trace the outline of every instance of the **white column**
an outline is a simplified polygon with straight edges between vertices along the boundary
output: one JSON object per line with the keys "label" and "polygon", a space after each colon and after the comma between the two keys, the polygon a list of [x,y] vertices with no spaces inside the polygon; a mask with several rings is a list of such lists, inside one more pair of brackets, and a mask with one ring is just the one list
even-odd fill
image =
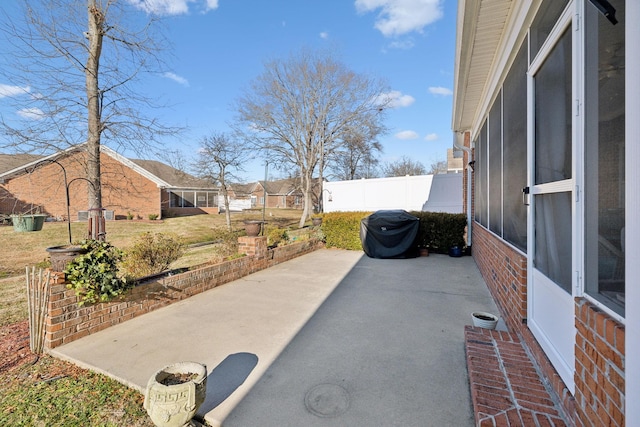
{"label": "white column", "polygon": [[640,427],[640,358],[640,288],[640,252],[635,249],[635,243],[640,241],[640,181],[640,123],[640,57],[640,24],[640,2],[636,0],[626,0],[626,36],[626,139],[626,219],[625,223],[626,239],[626,291],[625,316],[626,320],[625,353],[626,370],[625,374],[626,394],[626,427]]}

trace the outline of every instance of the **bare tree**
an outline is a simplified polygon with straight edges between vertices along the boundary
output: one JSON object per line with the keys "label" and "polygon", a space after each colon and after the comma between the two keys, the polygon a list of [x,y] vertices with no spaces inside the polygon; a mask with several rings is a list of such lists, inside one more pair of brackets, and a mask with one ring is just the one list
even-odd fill
{"label": "bare tree", "polygon": [[400,159],[394,162],[388,163],[383,166],[383,171],[386,177],[396,177],[410,175],[422,175],[426,174],[426,170],[423,164],[410,158],[406,156],[402,156]]}
{"label": "bare tree", "polygon": [[243,168],[246,161],[250,159],[250,155],[245,145],[233,139],[228,134],[215,132],[210,135],[202,138],[201,145],[198,155],[198,159],[195,165],[198,171],[198,175],[220,185],[223,196],[227,227],[231,232],[230,202],[229,204],[229,179],[238,179],[233,172],[245,170]]}
{"label": "bare tree", "polygon": [[429,171],[428,169],[427,174],[438,174],[447,173],[448,168],[447,161],[445,160],[434,161],[429,167]]}
{"label": "bare tree", "polygon": [[379,161],[375,154],[382,152],[382,145],[377,141],[368,139],[364,136],[360,134],[355,133],[344,139],[344,144],[335,151],[330,157],[330,169],[332,172],[332,176],[339,180],[351,180],[363,178],[370,178],[375,174],[375,170]]}
{"label": "bare tree", "polygon": [[102,207],[100,159],[100,145],[107,139],[112,148],[126,147],[139,153],[158,144],[158,136],[173,133],[178,129],[163,126],[154,118],[144,117],[140,112],[153,105],[152,100],[136,90],[135,84],[144,72],[159,70],[162,64],[159,58],[163,43],[159,33],[151,32],[153,18],[141,25],[136,25],[136,14],[126,2],[114,0],[49,0],[37,2],[22,0],[22,21],[13,20],[5,10],[1,11],[0,35],[7,62],[0,73],[9,94],[5,99],[17,112],[17,116],[0,116],[0,131],[5,137],[0,142],[0,147],[15,152],[27,152],[35,154],[51,154],[84,142],[86,151],[86,178],[89,182],[89,210],[97,213]]}
{"label": "bare tree", "polygon": [[237,100],[238,126],[249,143],[266,153],[270,163],[277,166],[294,165],[299,171],[304,202],[304,206],[299,225],[303,226],[312,213],[312,185],[314,172],[318,167],[319,179],[322,183],[325,164],[331,154],[344,144],[352,129],[370,127],[369,135],[375,133],[375,129],[383,130],[381,124],[385,106],[390,100],[384,100],[385,87],[381,81],[355,73],[326,53],[302,50],[285,60],[274,60],[266,63],[263,73],[252,82],[249,89]]}

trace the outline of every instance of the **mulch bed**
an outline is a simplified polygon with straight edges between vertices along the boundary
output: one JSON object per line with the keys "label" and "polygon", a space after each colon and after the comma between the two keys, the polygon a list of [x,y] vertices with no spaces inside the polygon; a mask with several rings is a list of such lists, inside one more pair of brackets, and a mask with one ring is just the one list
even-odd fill
{"label": "mulch bed", "polygon": [[29,328],[28,319],[14,324],[6,326],[0,328],[0,373],[7,371],[20,366],[26,363],[33,362],[37,359],[37,356],[31,352],[29,341]]}

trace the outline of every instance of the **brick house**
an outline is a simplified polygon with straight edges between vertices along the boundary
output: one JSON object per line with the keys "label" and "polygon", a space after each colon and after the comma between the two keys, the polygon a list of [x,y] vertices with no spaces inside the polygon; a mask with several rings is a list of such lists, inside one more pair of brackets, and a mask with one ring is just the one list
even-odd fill
{"label": "brick house", "polygon": [[265,198],[265,186],[266,188],[266,208],[273,208],[296,209],[302,209],[304,202],[299,180],[294,178],[290,178],[272,181],[259,181],[253,184],[251,191],[252,198],[255,202],[255,207],[263,207]]}
{"label": "brick house", "polygon": [[640,26],[640,2],[629,0],[468,0],[459,2],[452,127],[456,135],[455,147],[464,150],[464,192],[471,231],[468,235],[474,257],[510,331],[518,334],[539,366],[569,418],[577,426],[640,426],[640,421],[640,388],[640,358],[634,356],[640,348],[640,261],[636,251],[626,249],[640,237],[639,215],[640,199],[640,83]]}
{"label": "brick house", "polygon": [[[101,150],[101,174],[103,205],[108,219],[123,219],[129,216],[146,219],[150,215],[156,215],[160,218],[168,216],[176,216],[218,212],[218,191],[214,186],[158,161],[129,159],[102,145]],[[54,218],[63,219],[67,218],[65,175],[69,194],[69,209],[72,220],[86,218],[88,183],[84,169],[86,153],[82,144],[46,157],[22,155],[0,155],[0,213],[7,215],[21,213],[45,213]]]}

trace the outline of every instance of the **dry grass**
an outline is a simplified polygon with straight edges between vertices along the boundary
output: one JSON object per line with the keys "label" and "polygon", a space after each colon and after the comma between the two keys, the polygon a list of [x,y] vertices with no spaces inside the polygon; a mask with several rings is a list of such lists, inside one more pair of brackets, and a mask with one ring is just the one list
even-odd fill
{"label": "dry grass", "polygon": [[[11,226],[0,226],[0,326],[12,324],[27,318],[25,275],[25,268],[39,264],[48,259],[47,247],[68,244],[68,223],[59,223],[47,222],[40,232],[15,232]],[[107,240],[117,247],[125,249],[132,244],[137,235],[146,232],[174,233],[181,237],[186,244],[191,244],[212,241],[214,228],[225,227],[225,215],[205,215],[171,218],[160,221],[110,221],[106,223]],[[301,214],[300,210],[267,209],[267,230],[272,227],[283,228],[287,227],[296,228]],[[202,264],[212,259],[212,245],[193,247],[171,267],[178,268]],[[232,229],[241,229],[243,219],[262,219],[262,210],[253,212],[232,214]],[[86,237],[87,223],[72,223],[72,238],[75,243]]]}

